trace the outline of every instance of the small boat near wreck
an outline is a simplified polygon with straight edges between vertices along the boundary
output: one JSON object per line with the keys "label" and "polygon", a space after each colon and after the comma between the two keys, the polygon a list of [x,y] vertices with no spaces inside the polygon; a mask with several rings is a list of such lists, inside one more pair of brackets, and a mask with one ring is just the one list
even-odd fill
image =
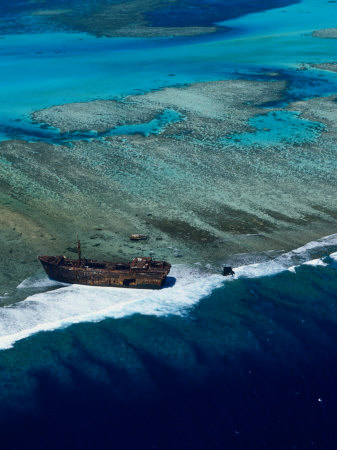
{"label": "small boat near wreck", "polygon": [[147,240],[148,238],[148,236],[143,234],[134,234],[130,235],[130,240],[134,240],[136,241],[143,240]]}
{"label": "small boat near wreck", "polygon": [[231,266],[223,266],[223,276],[234,276],[235,274],[235,273]]}
{"label": "small boat near wreck", "polygon": [[170,264],[164,261],[153,261],[151,257],[134,257],[131,262],[118,262],[98,261],[89,259],[81,258],[80,242],[78,240],[78,259],[70,259],[64,256],[38,256],[38,257],[48,276],[52,279],[60,282],[94,286],[103,286],[146,289],[160,289],[163,285],[171,268]]}

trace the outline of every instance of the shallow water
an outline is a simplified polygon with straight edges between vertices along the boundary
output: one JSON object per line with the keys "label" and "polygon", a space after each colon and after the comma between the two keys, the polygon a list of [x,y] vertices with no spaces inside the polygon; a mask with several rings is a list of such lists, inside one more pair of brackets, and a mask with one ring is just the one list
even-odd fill
{"label": "shallow water", "polygon": [[[152,39],[104,38],[98,39],[85,34],[53,33],[13,35],[3,36],[0,52],[2,81],[0,92],[1,135],[3,139],[19,137],[29,139],[29,134],[43,140],[45,134],[30,122],[29,114],[36,110],[57,104],[91,100],[123,97],[132,93],[143,92],[171,85],[247,76],[254,78],[262,75],[261,70],[277,71],[292,68],[302,63],[318,63],[334,60],[336,47],[333,39],[320,39],[311,37],[310,32],[317,28],[333,26],[336,5],[328,2],[324,8],[319,8],[317,0],[305,2],[305,32],[294,28],[294,22],[298,20],[298,12],[303,6],[298,5],[243,17],[228,24],[239,30],[234,38],[229,32],[195,39],[171,38]],[[325,74],[318,86],[316,75],[310,74],[309,79],[315,80],[314,92],[308,86],[301,97],[336,92],[336,78]],[[304,75],[292,71],[287,74],[295,86],[297,78],[303,79]],[[277,19],[284,16],[283,10],[287,13],[286,25]],[[246,30],[247,24],[256,31],[252,36]],[[291,33],[285,33],[284,26],[293,26]],[[274,23],[273,34],[265,25]],[[318,9],[321,22],[317,22]]]}
{"label": "shallow water", "polygon": [[261,116],[256,116],[248,122],[257,131],[253,133],[235,134],[229,137],[244,146],[258,145],[259,146],[283,146],[290,143],[301,143],[317,141],[324,127],[320,122],[312,122],[299,118],[299,113],[284,111],[277,111]]}

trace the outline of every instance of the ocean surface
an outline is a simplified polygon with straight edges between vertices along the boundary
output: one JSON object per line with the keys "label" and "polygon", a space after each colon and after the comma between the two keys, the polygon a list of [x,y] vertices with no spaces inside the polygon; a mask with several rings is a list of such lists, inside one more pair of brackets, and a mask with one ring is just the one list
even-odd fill
{"label": "ocean surface", "polygon": [[[336,390],[337,252],[336,235],[280,256],[272,262],[237,267],[235,277],[225,280],[219,275],[203,272],[197,267],[174,266],[168,286],[157,292],[52,285],[47,279],[25,280],[18,288],[30,293],[26,300],[1,310],[0,342],[1,428],[6,448],[152,448],[333,449],[336,441],[335,417],[337,396]],[[322,253],[328,256],[309,259]]]}
{"label": "ocean surface", "polygon": [[[5,282],[0,289],[0,449],[157,449],[328,450],[337,448],[337,233],[319,238],[289,250],[227,255],[223,262],[233,265],[236,275],[229,278],[222,277],[214,261],[196,260],[180,264],[175,260],[165,288],[154,291],[62,285],[33,270],[30,278],[15,277],[15,288]],[[44,15],[32,15],[36,2],[2,1],[0,7],[0,141],[14,140],[72,146],[75,141],[103,140],[114,135],[158,135],[169,125],[186,120],[178,111],[166,109],[152,120],[139,124],[121,125],[104,132],[78,130],[64,133],[57,128],[34,122],[31,115],[34,111],[66,103],[123,98],[169,87],[220,80],[287,80],[285,94],[271,105],[275,108],[284,108],[292,102],[337,94],[337,73],[311,66],[336,61],[337,40],[312,37],[313,30],[336,27],[337,2],[320,0],[284,1],[206,1],[189,0],[166,4],[149,11],[146,17],[152,27],[222,26],[213,34],[154,38],[100,37],[67,28],[58,22],[46,21]],[[299,112],[281,110],[248,119],[255,132],[232,133],[233,145],[253,154],[256,146],[267,150],[271,145],[279,151],[288,146],[317,142],[325,128],[323,123],[299,117]],[[75,2],[50,0],[43,3],[43,10],[73,8],[73,14],[91,14],[102,2]],[[336,183],[335,172],[326,181],[332,190]],[[0,164],[9,164],[0,154]]]}

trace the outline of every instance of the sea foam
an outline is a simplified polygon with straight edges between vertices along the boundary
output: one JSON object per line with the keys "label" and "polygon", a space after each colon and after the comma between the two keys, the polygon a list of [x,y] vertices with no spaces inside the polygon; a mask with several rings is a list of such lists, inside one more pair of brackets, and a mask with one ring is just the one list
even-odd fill
{"label": "sea foam", "polygon": [[[221,275],[201,273],[200,270],[178,265],[172,268],[168,281],[168,286],[160,290],[131,289],[107,287],[97,287],[74,285],[63,286],[58,289],[29,296],[23,301],[0,309],[0,350],[12,347],[15,342],[40,331],[46,331],[64,327],[75,323],[99,321],[106,317],[119,318],[138,313],[156,316],[174,314],[182,314],[190,307],[209,294],[216,288],[223,284],[224,279]],[[40,280],[28,279],[19,285],[19,289],[46,286],[50,286],[48,278]]]}
{"label": "sea foam", "polygon": [[[123,288],[97,287],[74,285],[65,285],[45,278],[27,278],[17,288],[22,289],[60,288],[46,292],[37,293],[28,297],[23,301],[0,308],[0,349],[6,349],[12,347],[14,343],[40,331],[48,331],[82,322],[93,322],[108,318],[121,318],[137,313],[157,316],[175,314],[183,314],[203,298],[211,294],[213,290],[239,278],[253,278],[274,275],[283,271],[290,271],[296,274],[296,268],[303,264],[315,266],[326,266],[324,258],[315,259],[311,256],[322,249],[327,256],[332,246],[337,246],[337,233],[312,242],[270,260],[261,263],[245,265],[235,268],[235,276],[225,278],[221,275],[203,272],[197,267],[190,267],[182,265],[173,266],[168,279],[167,287],[160,290],[135,290]],[[330,258],[337,261],[337,253],[330,253]]]}
{"label": "sea foam", "polygon": [[337,262],[337,252],[335,252],[329,255],[331,259],[332,259]]}
{"label": "sea foam", "polygon": [[[286,270],[296,273],[296,268],[303,264],[314,266],[326,266],[327,264],[324,260],[325,257],[319,258],[311,258],[318,252],[322,252],[328,255],[331,248],[335,248],[337,245],[337,234],[333,234],[314,241],[312,241],[296,249],[282,254],[271,260],[260,263],[245,265],[235,268],[236,278],[241,277],[252,278],[271,275],[274,275]],[[337,252],[329,255],[331,259],[337,258]]]}

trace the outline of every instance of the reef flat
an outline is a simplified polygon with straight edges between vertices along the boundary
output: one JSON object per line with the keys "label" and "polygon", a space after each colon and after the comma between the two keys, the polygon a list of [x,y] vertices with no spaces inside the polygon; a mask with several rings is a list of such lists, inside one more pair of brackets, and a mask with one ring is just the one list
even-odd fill
{"label": "reef flat", "polygon": [[325,70],[333,72],[337,72],[337,63],[324,63],[320,64],[312,64],[312,67],[322,70]]}
{"label": "reef flat", "polygon": [[337,28],[329,28],[325,29],[317,30],[312,33],[313,37],[329,39],[336,39],[337,37]]}
{"label": "reef flat", "polygon": [[[126,98],[122,101],[99,101],[61,105],[34,112],[34,120],[58,128],[63,132],[77,132],[77,139],[69,145],[55,145],[41,142],[9,141],[0,143],[0,181],[13,233],[13,240],[3,242],[6,258],[3,268],[4,275],[21,252],[21,277],[32,273],[31,264],[37,253],[74,253],[74,235],[80,233],[86,255],[93,257],[130,259],[134,254],[150,253],[155,257],[192,264],[199,261],[212,264],[216,267],[234,255],[286,250],[335,231],[336,201],[334,186],[336,135],[334,120],[337,105],[333,96],[294,102],[283,108],[267,106],[283,99],[287,85],[285,80],[272,81],[226,80],[165,89]],[[106,131],[118,126],[146,122],[167,109],[177,111],[182,118],[152,133],[108,134],[100,138],[81,139],[81,131]],[[150,235],[150,241],[134,244],[127,238],[133,231]],[[19,212],[26,215],[32,226],[20,226]],[[276,128],[274,135],[266,125]],[[267,258],[276,254],[272,252],[264,254]],[[283,133],[277,131],[278,122]],[[9,253],[17,245],[16,253]],[[31,233],[39,239],[30,239]]]}
{"label": "reef flat", "polygon": [[[228,80],[205,83],[197,83],[184,87],[168,88],[142,95],[128,96],[122,101],[98,101],[68,104],[56,106],[38,111],[32,114],[33,120],[57,128],[62,132],[85,131],[94,130],[100,132],[122,125],[148,122],[165,109],[174,109],[188,119],[175,125],[173,132],[176,132],[177,128],[186,133],[193,130],[195,138],[203,136],[206,130],[218,134],[219,137],[230,132],[249,129],[246,123],[247,119],[262,112],[262,107],[264,103],[276,101],[281,98],[286,86],[286,82],[258,82],[242,80]],[[207,125],[208,120],[212,122],[211,127]],[[201,128],[198,134],[197,128]]]}

